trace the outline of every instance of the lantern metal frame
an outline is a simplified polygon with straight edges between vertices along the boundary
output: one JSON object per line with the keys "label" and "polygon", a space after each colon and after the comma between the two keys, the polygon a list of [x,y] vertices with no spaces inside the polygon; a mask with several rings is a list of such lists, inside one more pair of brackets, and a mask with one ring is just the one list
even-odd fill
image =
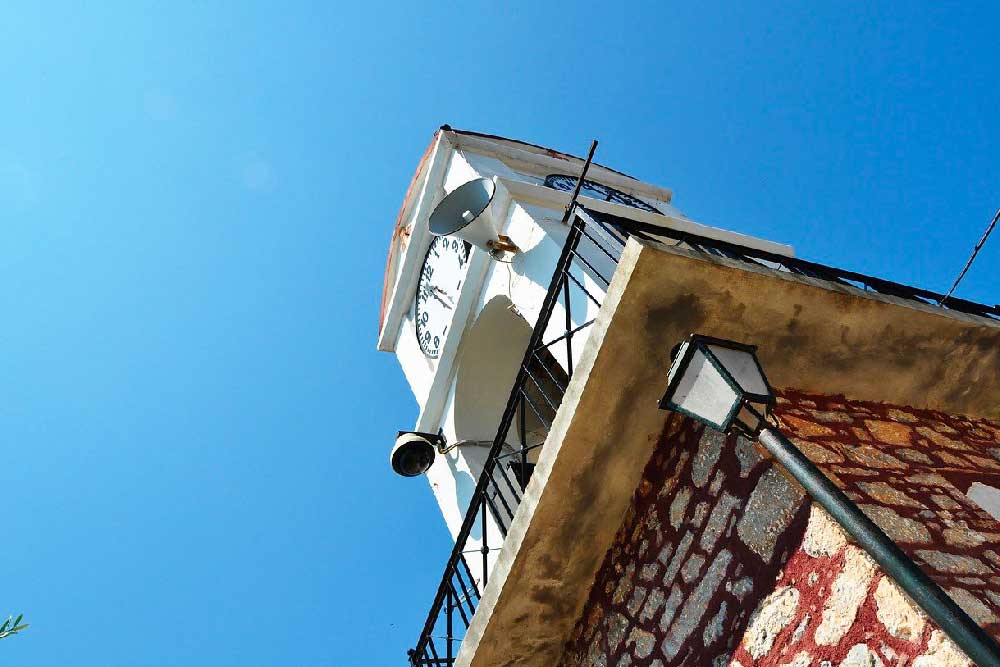
{"label": "lantern metal frame", "polygon": [[[749,437],[756,437],[766,425],[766,421],[776,401],[775,393],[757,357],[757,346],[698,334],[692,334],[676,348],[668,376],[668,385],[659,403],[660,409],[676,411],[723,432],[737,431]],[[718,423],[684,408],[673,400],[679,384],[683,380],[696,352],[700,352],[717,371],[736,395],[736,399],[722,422]],[[766,388],[766,394],[747,391],[711,349],[711,345],[746,352],[751,356],[761,380]],[[755,418],[755,424],[741,418],[744,411]]]}

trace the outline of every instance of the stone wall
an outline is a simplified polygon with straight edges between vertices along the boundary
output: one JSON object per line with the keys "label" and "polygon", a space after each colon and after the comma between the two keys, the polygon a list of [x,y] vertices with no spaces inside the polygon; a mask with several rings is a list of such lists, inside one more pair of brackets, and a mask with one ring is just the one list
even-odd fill
{"label": "stone wall", "polygon": [[[850,665],[964,665],[967,661],[838,528],[745,439],[723,435],[676,417],[669,424],[649,462],[631,508],[597,576],[591,594],[562,660],[565,666],[630,667],[792,665],[796,667]],[[989,632],[1000,636],[1000,524],[967,499],[960,488],[970,474],[1000,488],[1000,426],[988,422],[959,419],[938,413],[785,392],[776,411],[785,432]]]}
{"label": "stone wall", "polygon": [[967,420],[939,413],[787,393],[778,416],[785,431],[881,527],[978,623],[1000,639],[1000,524],[964,494],[972,478],[1000,488],[1000,424],[979,420]]}

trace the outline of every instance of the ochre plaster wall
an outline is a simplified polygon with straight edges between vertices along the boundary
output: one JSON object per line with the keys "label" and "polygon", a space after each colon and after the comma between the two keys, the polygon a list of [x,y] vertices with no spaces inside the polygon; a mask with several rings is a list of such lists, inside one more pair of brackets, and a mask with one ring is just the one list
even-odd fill
{"label": "ochre plaster wall", "polygon": [[[965,658],[837,527],[745,439],[722,435],[680,418],[670,421],[649,463],[630,509],[601,568],[563,658],[563,666],[627,667],[791,665],[795,667],[965,665]],[[962,494],[970,476],[1000,487],[1000,424],[931,412],[785,391],[776,412],[785,432],[989,632],[1000,637],[1000,525]]]}

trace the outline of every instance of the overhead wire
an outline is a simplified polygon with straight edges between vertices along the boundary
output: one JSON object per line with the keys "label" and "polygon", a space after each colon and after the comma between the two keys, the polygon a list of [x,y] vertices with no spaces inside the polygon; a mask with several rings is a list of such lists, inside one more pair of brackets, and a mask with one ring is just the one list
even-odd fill
{"label": "overhead wire", "polygon": [[966,274],[990,235],[996,226],[1000,215],[1000,209],[998,209],[991,222],[982,236],[974,248],[971,255],[950,289],[945,297],[939,301],[939,305],[944,305],[946,301],[950,298]]}

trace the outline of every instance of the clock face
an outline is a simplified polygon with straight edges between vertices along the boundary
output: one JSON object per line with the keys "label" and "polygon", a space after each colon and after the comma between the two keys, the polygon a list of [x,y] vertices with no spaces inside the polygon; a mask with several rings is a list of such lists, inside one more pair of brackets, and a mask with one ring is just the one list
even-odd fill
{"label": "clock face", "polygon": [[[660,213],[658,209],[635,197],[609,186],[585,179],[581,187],[581,195],[628,206],[655,213]],[[544,185],[551,188],[571,193],[575,188],[578,179],[572,176],[557,174],[552,174],[545,178]]]}
{"label": "clock face", "polygon": [[415,300],[415,311],[416,333],[421,348],[428,357],[434,358],[438,356],[457,304],[458,298],[466,273],[471,245],[461,240],[445,236],[439,236],[434,238],[428,250],[419,278]]}

